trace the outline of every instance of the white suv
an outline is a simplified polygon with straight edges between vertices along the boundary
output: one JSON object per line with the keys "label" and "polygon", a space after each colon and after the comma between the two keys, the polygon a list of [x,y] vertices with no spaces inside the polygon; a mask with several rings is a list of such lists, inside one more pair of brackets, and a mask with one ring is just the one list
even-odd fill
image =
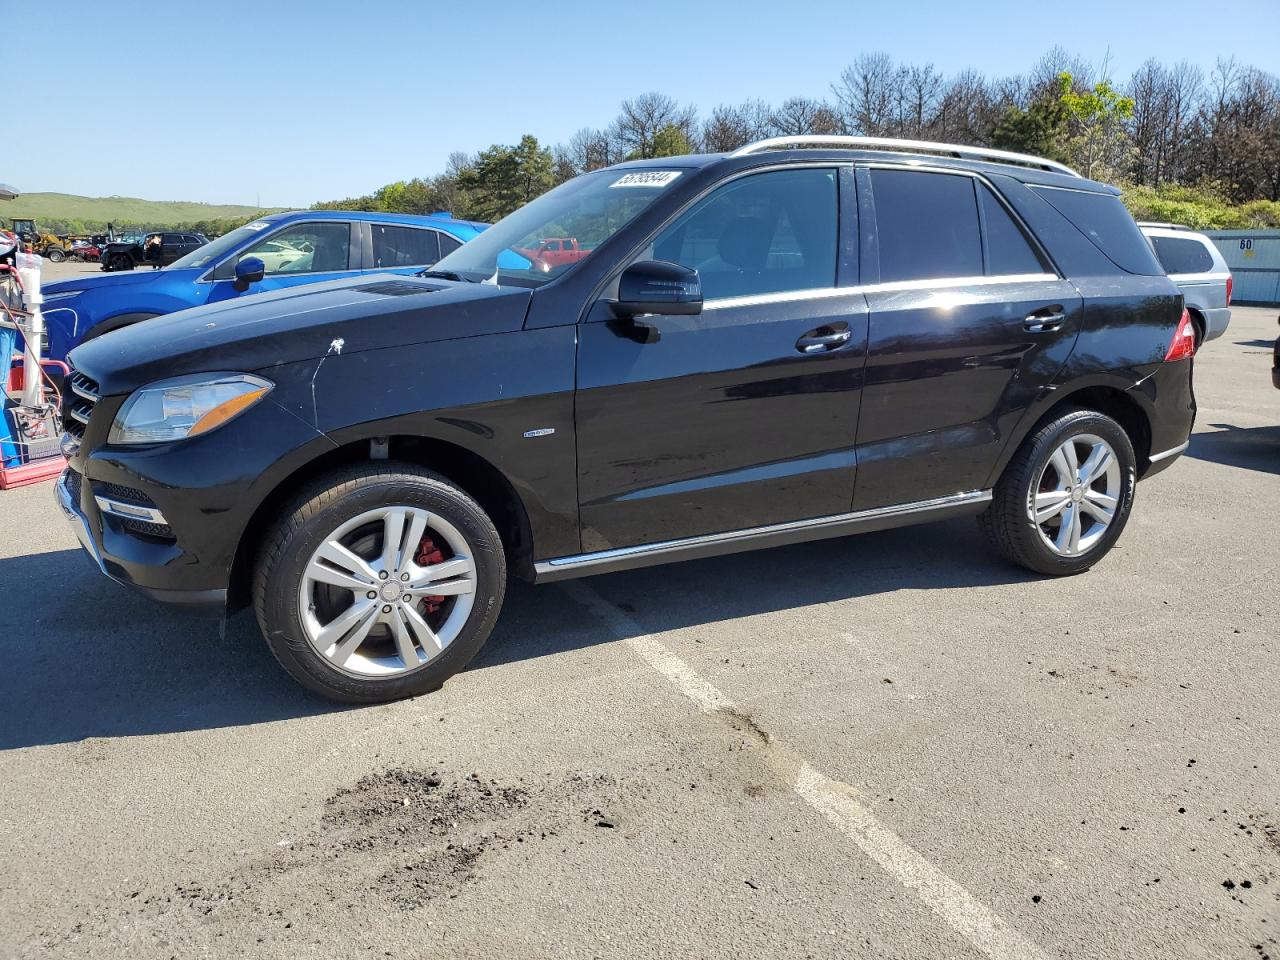
{"label": "white suv", "polygon": [[1221,253],[1208,237],[1185,226],[1168,223],[1139,222],[1140,228],[1151,244],[1161,264],[1170,278],[1181,290],[1197,334],[1197,345],[1223,335],[1229,323],[1232,277]]}

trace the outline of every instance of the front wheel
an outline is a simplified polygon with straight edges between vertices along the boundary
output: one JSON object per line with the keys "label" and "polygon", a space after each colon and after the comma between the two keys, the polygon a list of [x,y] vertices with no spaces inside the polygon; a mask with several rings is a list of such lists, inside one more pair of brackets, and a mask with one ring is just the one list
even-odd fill
{"label": "front wheel", "polygon": [[1136,460],[1130,439],[1118,422],[1094,410],[1071,410],[1045,424],[1025,440],[996,486],[990,507],[979,518],[980,527],[993,547],[1009,561],[1047,575],[1070,575],[1088,570],[1110,550],[1123,530],[1132,507],[1136,482]]}
{"label": "front wheel", "polygon": [[47,256],[50,261],[54,263],[62,263],[66,258],[64,251],[58,248],[50,248],[47,252]]}
{"label": "front wheel", "polygon": [[254,598],[258,622],[276,659],[302,686],[331,699],[351,703],[383,702],[429,692],[463,669],[484,644],[497,618],[505,594],[506,566],[502,542],[491,520],[472,498],[440,476],[409,465],[358,465],[323,479],[301,494],[267,538],[255,571]]}

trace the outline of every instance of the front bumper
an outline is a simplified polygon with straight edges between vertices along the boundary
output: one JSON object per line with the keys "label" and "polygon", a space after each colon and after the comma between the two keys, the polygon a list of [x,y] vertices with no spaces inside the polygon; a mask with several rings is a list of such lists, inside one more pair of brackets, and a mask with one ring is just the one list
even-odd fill
{"label": "front bumper", "polygon": [[[151,556],[139,556],[139,550],[129,550],[129,535],[112,529],[110,517],[100,511],[95,524],[82,508],[72,490],[72,471],[69,467],[57,480],[54,490],[55,498],[65,517],[72,523],[81,545],[101,572],[114,581],[137,590],[152,599],[173,605],[195,615],[222,618],[226,613],[227,589],[169,589],[140,582],[136,572],[140,562],[162,569],[163,563],[147,564],[160,558],[171,550],[151,551]],[[104,550],[104,544],[121,541],[131,556],[117,556]],[[139,543],[144,548],[154,545]],[[82,479],[75,486],[88,482]]]}

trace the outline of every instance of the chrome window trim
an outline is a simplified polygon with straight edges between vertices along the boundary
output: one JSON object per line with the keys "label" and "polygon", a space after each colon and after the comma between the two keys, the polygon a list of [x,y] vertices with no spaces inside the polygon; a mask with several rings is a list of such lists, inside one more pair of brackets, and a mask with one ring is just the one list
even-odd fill
{"label": "chrome window trim", "polygon": [[702,305],[704,311],[836,297],[844,295],[887,293],[921,290],[944,289],[960,286],[991,286],[1009,283],[1038,283],[1056,281],[1060,279],[1056,274],[1040,273],[1036,274],[1015,274],[996,276],[979,276],[935,278],[838,287],[818,288],[709,300]]}
{"label": "chrome window trim", "polygon": [[926,513],[992,501],[992,490],[983,490],[955,494],[934,499],[720,533],[626,547],[535,562],[535,575],[542,576],[569,571],[588,571],[601,572],[616,563],[638,557],[670,556],[675,559],[680,554],[709,546],[767,541],[771,537],[788,533],[809,531],[820,532],[846,527],[855,528],[859,525],[882,519]]}
{"label": "chrome window trim", "polygon": [[1201,283],[1206,282],[1224,282],[1232,275],[1228,272],[1210,271],[1209,272],[1187,273],[1172,273],[1167,276],[1175,282]]}
{"label": "chrome window trim", "polygon": [[101,511],[108,514],[125,519],[136,520],[167,526],[167,521],[159,510],[119,501],[95,494],[94,499]]}

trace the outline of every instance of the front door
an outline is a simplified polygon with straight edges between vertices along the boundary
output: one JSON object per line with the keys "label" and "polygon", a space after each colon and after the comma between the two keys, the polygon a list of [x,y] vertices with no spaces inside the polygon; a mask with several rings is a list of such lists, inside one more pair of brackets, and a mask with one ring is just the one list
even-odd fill
{"label": "front door", "polygon": [[292,224],[262,238],[239,254],[225,261],[216,268],[208,302],[214,302],[240,296],[233,286],[235,262],[246,257],[257,257],[264,262],[264,279],[251,286],[247,293],[267,292],[305,283],[311,283],[338,278],[360,268],[360,259],[357,226],[351,222],[335,221],[307,221]]}
{"label": "front door", "polygon": [[601,302],[580,327],[576,412],[582,545],[587,552],[739,530],[848,512],[854,481],[854,446],[866,335],[866,309],[863,295],[836,287],[840,227],[839,170],[805,166],[751,174],[722,185],[662,230],[636,259],[670,260],[699,270],[705,301],[701,316],[644,317],[657,330],[657,342],[635,342]]}
{"label": "front door", "polygon": [[960,172],[876,168],[858,173],[860,186],[870,194],[875,210],[874,235],[880,282],[866,288],[870,315],[868,356],[857,445],[859,463],[855,505],[858,510],[934,499],[983,489],[1011,431],[1029,405],[1056,376],[1073,347],[1082,319],[1082,299],[1072,284],[1059,277],[1007,207],[981,178]]}

